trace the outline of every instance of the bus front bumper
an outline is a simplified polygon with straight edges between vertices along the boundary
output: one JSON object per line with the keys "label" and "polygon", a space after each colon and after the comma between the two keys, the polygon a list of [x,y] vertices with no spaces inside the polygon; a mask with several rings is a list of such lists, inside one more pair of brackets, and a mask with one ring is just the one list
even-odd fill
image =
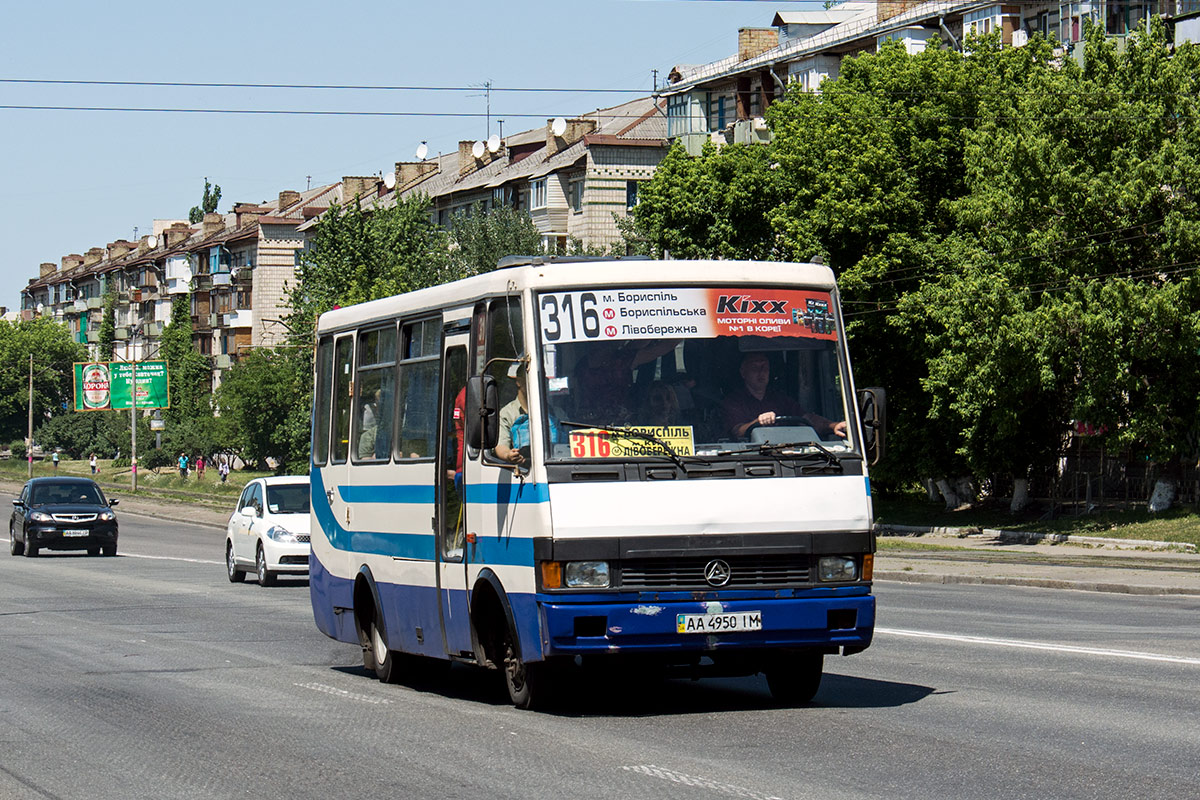
{"label": "bus front bumper", "polygon": [[812,596],[788,597],[740,597],[733,599],[658,599],[647,601],[612,600],[605,602],[593,596],[590,602],[569,602],[563,597],[542,595],[539,600],[545,638],[543,644],[545,656],[752,649],[813,649],[850,654],[866,648],[871,643],[875,617],[875,599],[866,587],[849,587]]}

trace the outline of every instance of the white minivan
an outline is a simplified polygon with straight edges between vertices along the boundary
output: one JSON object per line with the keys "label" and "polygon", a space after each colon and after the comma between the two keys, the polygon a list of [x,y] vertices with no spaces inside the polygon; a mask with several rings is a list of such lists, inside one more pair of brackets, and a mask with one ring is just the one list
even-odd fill
{"label": "white minivan", "polygon": [[255,571],[260,586],[272,585],[279,574],[307,575],[309,570],[310,537],[309,516],[309,478],[305,476],[277,476],[252,480],[244,489],[227,527],[226,560],[228,578],[232,582],[243,582],[247,571]]}

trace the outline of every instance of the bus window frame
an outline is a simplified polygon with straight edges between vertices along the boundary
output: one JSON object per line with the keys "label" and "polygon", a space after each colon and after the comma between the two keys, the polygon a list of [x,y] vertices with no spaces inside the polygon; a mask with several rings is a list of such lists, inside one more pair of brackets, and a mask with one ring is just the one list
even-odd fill
{"label": "bus window frame", "polygon": [[[342,465],[347,464],[350,450],[350,431],[353,413],[354,385],[355,331],[348,331],[334,338],[333,377],[331,389],[330,440],[329,465]],[[347,407],[345,453],[338,459],[335,436],[337,431],[339,399],[345,400]],[[348,390],[342,398],[339,391],[338,348],[344,344],[349,344],[349,378],[346,384]]]}
{"label": "bus window frame", "polygon": [[[393,434],[391,463],[402,464],[429,463],[437,458],[437,438],[438,434],[437,405],[440,395],[444,355],[444,335],[441,315],[425,313],[419,316],[399,319],[396,358],[395,364],[396,398],[393,409]],[[434,400],[434,426],[430,432],[433,437],[430,454],[414,458],[406,456],[402,447],[403,433],[401,414],[405,397],[401,392],[404,378],[404,368],[431,362],[435,365],[433,383],[435,387]],[[407,351],[406,330],[411,330],[421,325],[419,340],[422,346],[422,355],[411,358],[404,357]],[[424,352],[425,335],[425,325],[435,325],[436,338],[431,347],[433,353]]]}
{"label": "bus window frame", "polygon": [[[398,390],[399,372],[397,368],[399,362],[398,355],[402,327],[397,319],[380,324],[374,324],[356,330],[355,335],[354,381],[355,393],[351,407],[350,464],[367,466],[390,463],[394,455],[395,431],[390,438],[387,454],[380,458],[376,457],[366,458],[360,457],[356,445],[362,433],[361,427],[362,419],[359,404],[363,399],[363,385],[361,377],[364,372],[383,372],[390,369],[396,384],[393,388],[393,406]],[[365,337],[373,333],[380,333],[390,328],[395,333],[395,337],[390,361],[381,361],[363,365],[362,350]],[[397,415],[394,407],[391,416],[394,427]]]}
{"label": "bus window frame", "polygon": [[[312,458],[314,466],[325,466],[328,462],[330,451],[330,438],[332,415],[333,351],[333,335],[323,335],[319,340],[314,362],[316,392],[314,399],[312,442]],[[322,365],[322,354],[327,354],[328,364]],[[326,374],[321,374],[324,365]]]}

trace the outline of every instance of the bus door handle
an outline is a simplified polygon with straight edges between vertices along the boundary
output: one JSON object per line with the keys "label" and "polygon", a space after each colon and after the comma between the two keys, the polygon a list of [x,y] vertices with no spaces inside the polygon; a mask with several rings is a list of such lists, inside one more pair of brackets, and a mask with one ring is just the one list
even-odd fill
{"label": "bus door handle", "polygon": [[329,504],[331,506],[333,505],[334,497],[334,493],[333,489],[327,489],[325,493]]}

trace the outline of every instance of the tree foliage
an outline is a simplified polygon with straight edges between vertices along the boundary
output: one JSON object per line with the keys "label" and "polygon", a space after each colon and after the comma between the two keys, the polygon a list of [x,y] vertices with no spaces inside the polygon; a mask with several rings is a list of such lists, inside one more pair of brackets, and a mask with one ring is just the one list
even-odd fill
{"label": "tree foliage", "polygon": [[115,321],[116,293],[115,289],[110,287],[104,298],[101,323],[98,332],[98,347],[100,361],[112,361],[115,348]]}
{"label": "tree foliage", "polygon": [[192,224],[200,223],[206,213],[213,213],[217,211],[222,191],[220,186],[211,184],[206,176],[204,190],[201,202],[199,206],[193,206],[189,212],[189,222]]}
{"label": "tree foliage", "polygon": [[459,212],[453,215],[450,232],[452,242],[451,255],[453,277],[463,277],[493,270],[501,258],[511,255],[538,255],[543,251],[541,234],[527,212],[501,206],[485,210],[481,204],[476,204],[469,213]]}
{"label": "tree foliage", "polygon": [[33,390],[33,411],[35,428],[48,416],[66,413],[73,400],[73,363],[88,359],[86,348],[72,340],[70,333],[64,326],[45,316],[33,320],[14,322],[0,320],[0,378],[0,442],[26,437],[28,418],[30,357],[32,354]]}
{"label": "tree foliage", "polygon": [[[1164,464],[1196,456],[1200,295],[1195,276],[1200,234],[1199,54],[1190,43],[1173,49],[1159,20],[1117,47],[1099,29],[1088,32],[1084,68],[1054,55],[1053,43],[1036,36],[1025,48],[1001,48],[997,35],[969,40],[965,54],[933,46],[914,56],[896,44],[843,61],[839,77],[812,94],[794,90],[767,110],[774,143],[755,149],[757,161],[746,166],[751,193],[714,177],[725,160],[745,157],[731,146],[689,159],[676,147],[641,193],[634,229],[657,256],[808,259],[819,254],[839,276],[859,385],[887,385],[893,430],[890,467],[879,474],[901,481],[928,475],[1024,476],[1055,461],[1073,421],[1092,423],[1116,446],[1141,445]],[[736,199],[743,216],[736,224],[727,199]]]}
{"label": "tree foliage", "polygon": [[211,374],[210,365],[205,357],[196,351],[193,342],[193,327],[191,317],[191,294],[181,294],[173,297],[170,319],[161,336],[160,353],[168,365],[169,401],[170,407],[163,415],[177,425],[182,421],[211,416],[210,388]]}
{"label": "tree foliage", "polygon": [[279,472],[308,473],[311,400],[310,360],[306,351],[294,348],[259,349],[248,352],[225,374],[217,393],[217,403],[221,418],[229,424],[232,435],[231,447],[244,459],[262,469],[272,458]]}

